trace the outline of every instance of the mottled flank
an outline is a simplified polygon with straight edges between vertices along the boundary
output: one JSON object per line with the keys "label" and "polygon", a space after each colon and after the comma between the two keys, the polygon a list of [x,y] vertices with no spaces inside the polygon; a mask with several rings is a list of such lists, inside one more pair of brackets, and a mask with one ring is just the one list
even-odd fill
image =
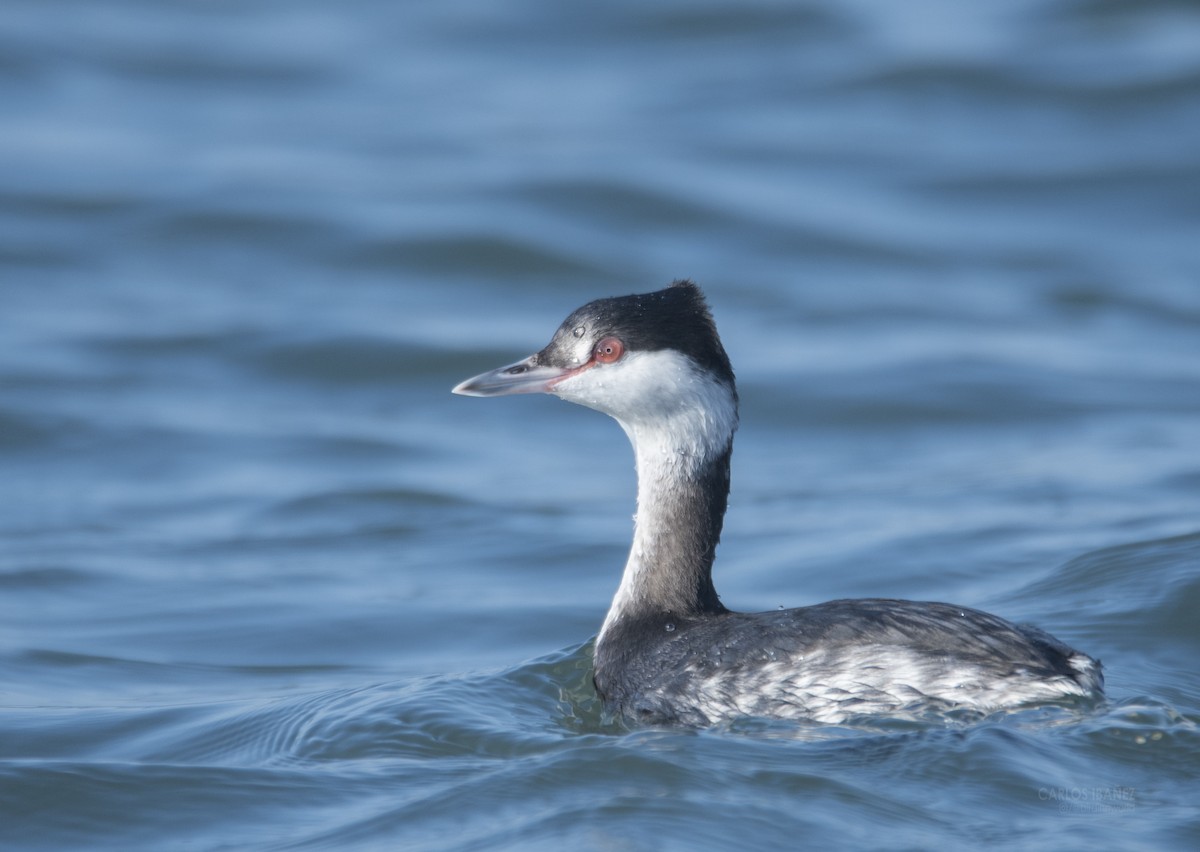
{"label": "mottled flank", "polygon": [[1097,694],[1102,690],[1103,678],[1099,662],[1072,650],[1038,628],[1012,624],[988,613],[941,603],[865,599],[834,601],[810,607],[774,612],[728,614],[684,620],[667,615],[629,620],[612,629],[596,650],[596,685],[614,712],[642,722],[701,725],[747,716],[803,719],[837,724],[872,715],[904,716],[925,714],[931,709],[964,708],[983,712],[1030,703]]}

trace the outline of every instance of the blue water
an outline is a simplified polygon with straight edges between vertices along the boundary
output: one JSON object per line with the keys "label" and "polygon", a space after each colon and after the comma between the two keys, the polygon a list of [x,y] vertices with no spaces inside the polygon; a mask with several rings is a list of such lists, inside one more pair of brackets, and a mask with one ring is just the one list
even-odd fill
{"label": "blue water", "polygon": [[[20,849],[656,849],[952,847],[1195,849],[1200,843],[1200,6],[1139,0],[559,3],[8,1],[0,25],[0,846]],[[1099,708],[1032,709],[979,722],[952,718],[840,728],[748,721],[709,731],[630,730],[604,719],[590,685],[589,649],[624,564],[635,488],[629,446],[611,420],[550,398],[466,399],[449,395],[456,381],[539,349],[568,311],[593,298],[656,289],[679,276],[704,285],[738,374],[743,404],[730,509],[715,579],[728,606],[758,610],[863,595],[947,600],[1038,624],[1105,662],[1110,699]]]}

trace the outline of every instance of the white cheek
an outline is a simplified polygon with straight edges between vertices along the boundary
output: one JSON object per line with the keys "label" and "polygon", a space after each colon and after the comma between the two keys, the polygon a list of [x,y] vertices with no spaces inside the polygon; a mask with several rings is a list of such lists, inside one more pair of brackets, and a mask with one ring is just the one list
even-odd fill
{"label": "white cheek", "polygon": [[606,413],[618,420],[636,447],[653,453],[655,447],[670,455],[683,454],[699,458],[726,447],[737,424],[736,404],[728,387],[700,372],[689,358],[671,350],[629,352],[615,364],[597,364],[557,384],[552,391],[561,398]]}
{"label": "white cheek", "polygon": [[[554,393],[563,399],[601,411],[622,420],[635,415],[642,417],[662,416],[675,402],[686,368],[677,357],[664,356],[661,352],[628,352],[619,362],[611,364],[596,364],[578,374],[555,384]],[[591,356],[590,347],[583,347],[585,361]]]}

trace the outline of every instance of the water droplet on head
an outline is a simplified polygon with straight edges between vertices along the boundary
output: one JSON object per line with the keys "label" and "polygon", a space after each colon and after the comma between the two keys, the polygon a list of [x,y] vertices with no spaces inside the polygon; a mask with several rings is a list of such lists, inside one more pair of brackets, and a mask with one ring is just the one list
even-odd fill
{"label": "water droplet on head", "polygon": [[572,332],[575,338],[579,338],[583,337],[586,332],[586,326],[581,325],[574,328]]}
{"label": "water droplet on head", "polygon": [[673,632],[676,628],[675,624],[671,622],[667,622],[664,629],[668,632]]}

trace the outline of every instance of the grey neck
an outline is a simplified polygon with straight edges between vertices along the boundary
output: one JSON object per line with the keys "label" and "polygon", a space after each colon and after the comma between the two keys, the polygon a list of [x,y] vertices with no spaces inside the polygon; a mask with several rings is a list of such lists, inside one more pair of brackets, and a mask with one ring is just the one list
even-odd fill
{"label": "grey neck", "polygon": [[661,435],[647,436],[625,425],[636,448],[638,477],[638,505],[633,543],[622,581],[601,631],[601,639],[616,622],[647,616],[672,615],[680,618],[725,612],[713,585],[711,572],[728,498],[733,435],[727,433],[723,447],[700,453],[695,445],[685,448],[658,439]]}

